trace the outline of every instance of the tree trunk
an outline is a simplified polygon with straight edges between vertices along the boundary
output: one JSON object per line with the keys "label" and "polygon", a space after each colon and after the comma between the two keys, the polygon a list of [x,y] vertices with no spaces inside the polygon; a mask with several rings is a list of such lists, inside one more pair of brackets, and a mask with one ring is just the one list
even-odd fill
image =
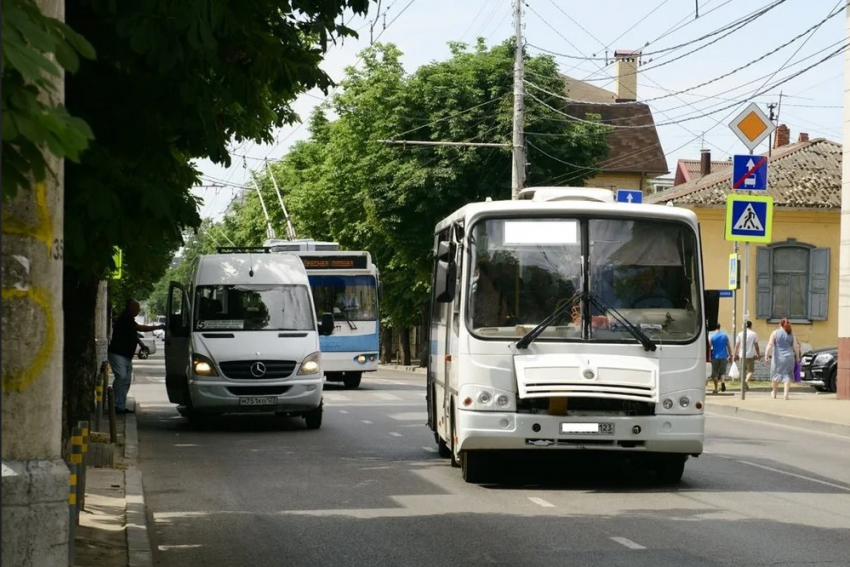
{"label": "tree trunk", "polygon": [[65,343],[64,356],[64,402],[63,439],[67,439],[71,428],[80,420],[89,420],[94,409],[93,395],[97,364],[95,333],[95,312],[97,303],[98,283],[96,279],[81,278],[78,272],[66,266],[64,272],[64,339]]}
{"label": "tree trunk", "polygon": [[393,333],[392,328],[388,325],[382,326],[382,336],[383,356],[382,356],[384,364],[390,364],[393,362],[394,354],[394,350]]}
{"label": "tree trunk", "polygon": [[400,331],[400,338],[402,354],[402,365],[407,366],[411,364],[410,334],[410,327],[403,327]]}

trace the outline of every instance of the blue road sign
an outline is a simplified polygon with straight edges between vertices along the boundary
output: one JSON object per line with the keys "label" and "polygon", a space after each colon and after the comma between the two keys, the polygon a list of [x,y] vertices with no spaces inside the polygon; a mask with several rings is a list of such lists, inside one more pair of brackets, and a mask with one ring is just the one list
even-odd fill
{"label": "blue road sign", "polygon": [[730,290],[739,289],[739,279],[740,268],[739,259],[737,254],[734,253],[729,256],[729,270],[728,289]]}
{"label": "blue road sign", "polygon": [[616,198],[617,202],[628,203],[642,203],[643,193],[639,190],[631,190],[619,189],[617,191]]}
{"label": "blue road sign", "polygon": [[726,240],[750,242],[770,242],[772,229],[773,200],[770,196],[727,195]]}
{"label": "blue road sign", "polygon": [[721,298],[732,298],[733,296],[733,291],[731,290],[719,290],[718,296]]}
{"label": "blue road sign", "polygon": [[733,189],[747,191],[763,191],[767,190],[768,182],[768,160],[766,156],[748,155],[735,155],[733,158],[732,185]]}

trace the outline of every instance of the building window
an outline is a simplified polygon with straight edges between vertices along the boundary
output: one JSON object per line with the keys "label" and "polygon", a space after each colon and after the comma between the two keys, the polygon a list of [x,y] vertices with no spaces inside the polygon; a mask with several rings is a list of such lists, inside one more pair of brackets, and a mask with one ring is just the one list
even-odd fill
{"label": "building window", "polygon": [[785,318],[795,321],[827,320],[828,310],[829,258],[830,252],[829,248],[819,248],[792,240],[757,248],[757,317],[773,321]]}

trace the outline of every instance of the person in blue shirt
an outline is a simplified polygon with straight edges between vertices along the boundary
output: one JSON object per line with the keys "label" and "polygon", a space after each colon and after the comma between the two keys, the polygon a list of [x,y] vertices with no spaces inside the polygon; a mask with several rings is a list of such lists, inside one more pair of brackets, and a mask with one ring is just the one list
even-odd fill
{"label": "person in blue shirt", "polygon": [[715,330],[709,337],[711,349],[711,376],[714,386],[714,394],[718,394],[718,380],[720,383],[720,391],[725,392],[726,390],[725,379],[727,366],[727,362],[732,361],[732,350],[729,338],[725,333],[721,331],[721,325],[718,323]]}

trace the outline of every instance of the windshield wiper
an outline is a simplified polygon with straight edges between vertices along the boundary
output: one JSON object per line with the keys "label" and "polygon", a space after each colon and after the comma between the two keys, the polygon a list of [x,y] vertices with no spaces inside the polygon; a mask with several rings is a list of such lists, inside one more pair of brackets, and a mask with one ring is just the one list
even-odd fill
{"label": "windshield wiper", "polygon": [[655,351],[657,347],[654,341],[639,328],[632,323],[609,304],[606,303],[591,292],[588,296],[589,301],[595,306],[602,311],[610,311],[618,321],[621,324],[640,342],[646,351]]}
{"label": "windshield wiper", "polygon": [[563,314],[573,307],[574,302],[583,296],[583,292],[577,291],[569,300],[557,308],[547,317],[515,343],[516,348],[521,349],[527,349],[530,344],[548,327]]}
{"label": "windshield wiper", "polygon": [[344,309],[339,309],[340,313],[348,324],[351,330],[356,330],[357,326],[352,322],[346,314]]}

